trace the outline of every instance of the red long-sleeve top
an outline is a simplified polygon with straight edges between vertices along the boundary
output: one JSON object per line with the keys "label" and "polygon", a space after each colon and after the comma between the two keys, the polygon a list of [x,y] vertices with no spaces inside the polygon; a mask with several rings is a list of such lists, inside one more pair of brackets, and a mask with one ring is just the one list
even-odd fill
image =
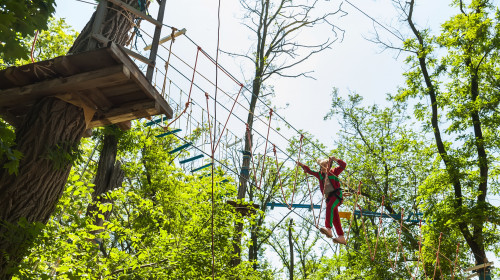
{"label": "red long-sleeve top", "polygon": [[[320,179],[320,171],[312,171],[309,167],[304,165],[302,167],[305,172],[316,177],[319,180],[320,184],[320,189],[323,194],[324,192],[324,183],[325,185],[324,176],[326,174],[322,174],[322,179]],[[332,168],[328,171],[328,176],[329,176],[333,175],[337,177],[345,168],[346,167],[346,163],[340,159],[336,162],[340,165],[338,167]],[[333,179],[329,179],[333,186],[334,190],[340,188],[340,183],[337,181]],[[328,196],[328,193],[325,193],[325,196]]]}

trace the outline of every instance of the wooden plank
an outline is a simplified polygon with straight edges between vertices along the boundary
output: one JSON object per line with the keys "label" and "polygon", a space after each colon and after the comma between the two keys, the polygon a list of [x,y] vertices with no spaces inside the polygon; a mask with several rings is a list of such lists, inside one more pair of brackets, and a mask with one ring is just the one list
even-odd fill
{"label": "wooden plank", "polygon": [[493,265],[493,262],[489,262],[487,263],[486,263],[474,266],[474,267],[467,268],[465,271],[470,271],[482,269],[490,266]]}
{"label": "wooden plank", "polygon": [[64,76],[71,76],[81,72],[77,67],[70,62],[67,56],[61,56],[54,59],[54,67],[58,73],[62,74]]}
{"label": "wooden plank", "polygon": [[120,46],[127,54],[149,65],[154,67],[155,65],[154,61],[152,61],[149,59],[131,50]]}
{"label": "wooden plank", "polygon": [[474,274],[467,276],[466,279],[470,279],[475,277],[480,275],[478,274],[480,273],[474,273]]}
{"label": "wooden plank", "polygon": [[107,0],[110,2],[134,14],[139,17],[148,21],[156,25],[161,27],[162,25],[163,24],[159,21],[154,19],[150,16],[125,3],[119,0]]}
{"label": "wooden plank", "polygon": [[113,43],[107,50],[119,61],[123,63],[130,71],[131,77],[140,87],[146,95],[155,100],[158,105],[161,109],[161,113],[166,115],[167,119],[171,119],[173,116],[173,110],[158,92],[146,79],[144,75],[133,62],[117,45]]}
{"label": "wooden plank", "polygon": [[127,104],[122,104],[121,106],[111,110],[100,116],[96,116],[95,119],[90,122],[89,127],[95,127],[104,126],[117,123],[128,121],[140,118],[147,116],[159,114],[155,108],[155,101],[151,100],[140,102],[135,102]]}
{"label": "wooden plank", "polygon": [[[175,31],[173,38],[175,38],[186,33],[186,29],[184,28],[180,30],[176,32]],[[171,40],[172,36],[171,35],[167,35],[169,36],[164,37],[158,41],[160,45],[170,40]],[[152,44],[148,45],[143,49],[146,51],[151,49],[152,48]]]}
{"label": "wooden plank", "polygon": [[14,105],[29,100],[39,98],[45,96],[52,96],[69,92],[84,90],[119,82],[130,78],[130,71],[122,65],[118,65],[116,66],[110,67],[94,71],[79,74],[64,78],[57,78],[21,87],[8,89],[4,90],[0,90],[0,105],[5,106]]}
{"label": "wooden plank", "polygon": [[113,106],[113,103],[110,101],[108,99],[98,88],[94,88],[92,89],[88,89],[86,93],[87,97],[91,100],[93,101],[93,103],[97,105],[100,110],[107,111]]}

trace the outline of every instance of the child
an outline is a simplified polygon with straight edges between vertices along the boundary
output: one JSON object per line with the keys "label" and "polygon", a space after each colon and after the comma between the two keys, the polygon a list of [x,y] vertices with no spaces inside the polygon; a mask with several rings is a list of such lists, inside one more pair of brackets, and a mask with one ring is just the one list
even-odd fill
{"label": "child", "polygon": [[[320,180],[320,189],[326,199],[326,210],[325,227],[320,228],[320,232],[330,238],[334,237],[331,229],[333,225],[337,233],[338,237],[332,239],[335,243],[346,244],[338,212],[338,206],[343,203],[342,191],[340,188],[339,180],[337,176],[347,167],[345,162],[332,156],[327,159],[317,160],[317,161],[320,166],[320,170],[316,172],[315,171],[311,171],[309,167],[297,161],[297,163],[305,172],[314,176]],[[338,167],[329,169],[332,161],[336,161],[339,165]],[[326,178],[326,173],[328,177]]]}

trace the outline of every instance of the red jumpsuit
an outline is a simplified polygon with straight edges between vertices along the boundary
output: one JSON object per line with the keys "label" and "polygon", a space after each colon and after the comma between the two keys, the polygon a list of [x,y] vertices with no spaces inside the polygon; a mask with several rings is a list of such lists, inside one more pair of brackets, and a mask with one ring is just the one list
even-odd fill
{"label": "red jumpsuit", "polygon": [[338,206],[343,202],[342,195],[342,191],[340,188],[340,184],[337,177],[346,167],[346,163],[341,160],[336,161],[340,165],[334,169],[330,169],[328,173],[328,179],[332,185],[334,190],[328,193],[324,193],[325,191],[325,175],[326,174],[314,171],[311,171],[309,167],[304,165],[302,167],[305,172],[314,176],[319,179],[320,185],[320,189],[322,193],[326,196],[326,208],[325,227],[330,229],[334,226],[338,236],[342,236],[344,233],[341,225],[340,218],[338,212]]}

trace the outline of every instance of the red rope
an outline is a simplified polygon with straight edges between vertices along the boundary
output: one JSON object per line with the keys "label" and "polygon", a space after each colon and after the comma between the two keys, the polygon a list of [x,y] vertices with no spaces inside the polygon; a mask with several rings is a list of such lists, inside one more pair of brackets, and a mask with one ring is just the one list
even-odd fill
{"label": "red rope", "polygon": [[[165,64],[165,71],[163,84],[162,89],[162,96],[165,98],[164,94],[166,85],[167,74],[168,72],[169,63],[172,51],[171,52],[173,43],[175,40],[174,34],[177,29],[173,27],[172,27],[170,47],[169,48],[169,52],[167,60]],[[169,91],[170,93],[170,90]]]}
{"label": "red rope", "polygon": [[362,183],[363,182],[359,181],[358,190],[356,194],[355,204],[354,205],[352,213],[352,218],[350,220],[349,227],[347,235],[346,242],[348,242],[351,228],[353,219],[354,219],[354,213],[357,206],[357,202],[360,194],[361,194],[361,187]]}
{"label": "red rope", "polygon": [[[293,190],[292,192],[291,205],[293,205],[293,201],[296,187],[297,181],[298,170],[298,166],[295,166],[295,180]],[[303,138],[304,138],[303,134],[301,134],[300,139],[300,147],[299,149],[298,160],[296,161],[300,162],[301,148],[302,150]]]}
{"label": "red rope", "polygon": [[[415,278],[411,272],[411,271],[407,265],[406,263],[407,261],[403,250],[403,246],[401,244],[401,236],[399,233],[398,242],[399,244],[397,245],[401,247],[401,254],[402,252],[405,267],[409,273],[412,278],[412,279],[416,279]],[[403,215],[403,210],[401,213],[401,223],[402,225]],[[402,231],[401,227],[398,231]]]}
{"label": "red rope", "polygon": [[[243,84],[240,84],[240,89],[236,98],[233,104],[229,114],[227,118],[223,128],[220,134],[220,136],[218,140],[216,145],[215,146],[214,151],[216,151],[221,139],[228,122],[233,113],[234,108],[241,93],[243,88]],[[214,136],[215,138],[215,135]]]}
{"label": "red rope", "polygon": [[39,35],[39,31],[37,30],[35,34],[35,36],[32,44],[31,53],[31,59],[32,63],[35,63],[33,55],[34,55],[34,49],[36,44],[38,33]]}
{"label": "red rope", "polygon": [[[436,265],[434,271],[434,273],[432,278],[435,279],[435,276],[437,268],[439,265],[439,253],[441,241],[443,233],[441,231],[439,238],[438,248],[436,254]],[[440,270],[441,272],[441,267]]]}
{"label": "red rope", "polygon": [[180,116],[186,112],[191,102],[190,101],[194,79],[196,71],[197,63],[198,59],[198,55],[201,49],[201,47],[198,47],[196,56],[194,68],[192,78],[189,92],[187,101],[185,107],[185,109],[173,120],[163,129],[166,130],[167,130],[169,126],[180,118]]}
{"label": "red rope", "polygon": [[270,109],[269,114],[269,119],[268,130],[267,134],[266,141],[263,158],[263,162],[262,166],[261,175],[259,182],[259,188],[258,186],[259,190],[261,185],[263,175],[262,177],[266,155],[267,151],[267,147],[269,135],[270,129],[271,120],[272,120],[273,109]]}
{"label": "red rope", "polygon": [[232,80],[237,84],[242,84],[238,81],[230,74],[223,68],[212,58],[203,50],[201,50],[202,54],[204,54],[211,62],[215,64],[218,69],[219,69],[224,73]]}
{"label": "red rope", "polygon": [[381,211],[381,216],[379,218],[379,224],[377,232],[377,237],[375,246],[374,250],[374,254],[372,260],[373,262],[375,257],[378,245],[378,242],[380,234],[380,230],[382,222],[383,213],[384,209],[384,202],[385,196],[382,196]]}
{"label": "red rope", "polygon": [[275,156],[275,158],[277,169],[277,174],[280,182],[280,186],[282,194],[284,201],[285,204],[287,204],[289,209],[291,209],[292,208],[290,204],[288,204],[284,193],[283,186],[280,174],[278,161],[276,147],[273,143],[273,152]]}
{"label": "red rope", "polygon": [[306,177],[306,182],[308,189],[310,197],[311,204],[311,208],[313,213],[314,223],[315,227],[318,228],[319,220],[319,216],[318,218],[318,222],[316,221],[316,217],[314,211],[314,205],[313,201],[312,194],[309,182],[309,177]]}
{"label": "red rope", "polygon": [[[422,224],[420,219],[419,221],[419,227],[420,231],[419,238],[419,257],[417,265],[417,267],[419,263],[421,258],[422,258]],[[424,262],[422,260],[422,266],[424,273],[425,278],[427,278],[427,275]]]}
{"label": "red rope", "polygon": [[457,243],[456,256],[453,267],[452,274],[451,272],[452,276],[451,279],[453,280],[454,278],[455,271],[456,267],[457,259],[458,261],[459,251],[460,243]]}

